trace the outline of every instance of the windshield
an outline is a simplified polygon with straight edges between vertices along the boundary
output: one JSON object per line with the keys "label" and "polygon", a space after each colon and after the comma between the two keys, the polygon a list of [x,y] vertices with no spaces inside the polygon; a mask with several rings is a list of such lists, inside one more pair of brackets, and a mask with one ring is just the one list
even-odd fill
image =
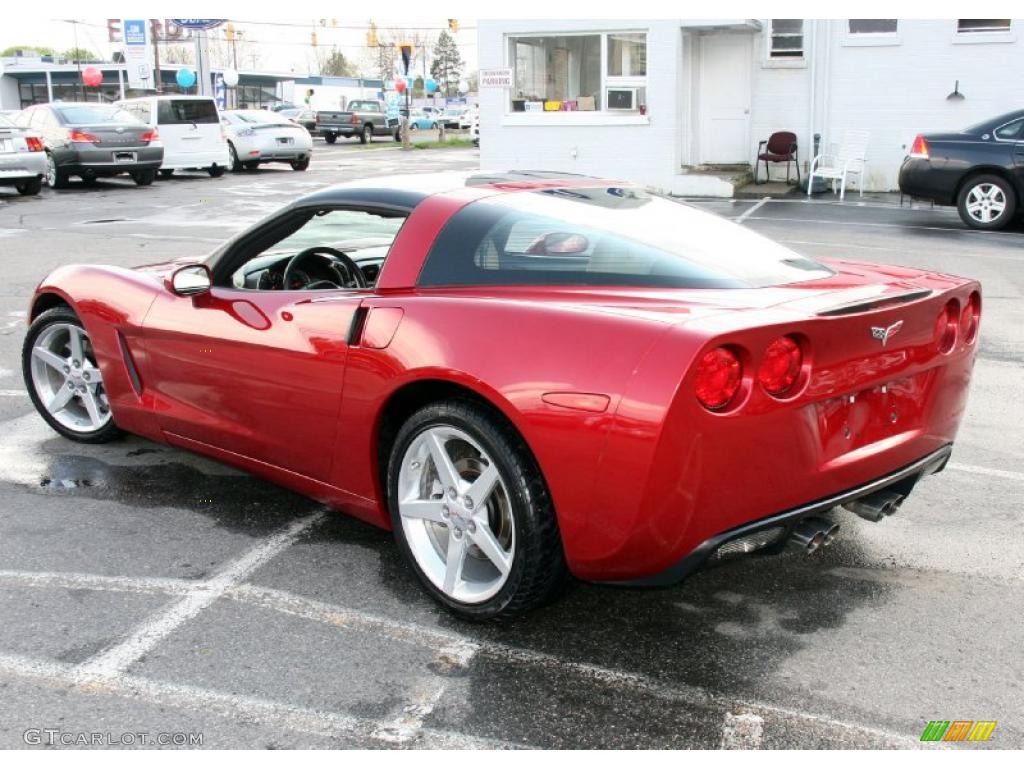
{"label": "windshield", "polygon": [[139,124],[138,120],[130,113],[118,107],[103,105],[78,105],[56,107],[55,109],[66,124],[75,125],[91,125],[108,123],[113,124]]}
{"label": "windshield", "polygon": [[8,128],[15,127],[13,123],[7,119],[5,115],[0,115],[0,127]]}
{"label": "windshield", "polygon": [[493,285],[516,284],[618,285],[682,288],[740,288],[772,286],[831,276],[831,270],[741,226],[714,215],[631,187],[567,188],[501,195],[469,204],[453,216],[432,247],[420,277],[419,285]]}
{"label": "windshield", "polygon": [[241,122],[251,124],[288,124],[287,115],[261,110],[254,110],[252,111],[238,111],[227,113],[237,122]]}

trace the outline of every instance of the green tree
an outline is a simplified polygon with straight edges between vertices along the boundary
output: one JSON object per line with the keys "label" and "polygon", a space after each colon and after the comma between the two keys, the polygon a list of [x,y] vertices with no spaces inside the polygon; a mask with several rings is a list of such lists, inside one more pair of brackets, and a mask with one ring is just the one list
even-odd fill
{"label": "green tree", "polygon": [[319,74],[326,76],[358,76],[358,69],[354,63],[350,62],[338,48],[334,47],[318,61]]}
{"label": "green tree", "polygon": [[458,93],[458,84],[464,64],[454,38],[446,31],[442,29],[433,50],[433,60],[430,67],[431,76],[438,82],[441,93],[447,97]]}
{"label": "green tree", "polygon": [[71,48],[62,52],[60,56],[70,62],[77,62],[96,61],[101,58],[90,50],[83,48]]}
{"label": "green tree", "polygon": [[0,57],[12,57],[16,55],[18,51],[34,51],[43,56],[50,56],[54,55],[54,50],[47,46],[14,45],[7,48],[0,52]]}

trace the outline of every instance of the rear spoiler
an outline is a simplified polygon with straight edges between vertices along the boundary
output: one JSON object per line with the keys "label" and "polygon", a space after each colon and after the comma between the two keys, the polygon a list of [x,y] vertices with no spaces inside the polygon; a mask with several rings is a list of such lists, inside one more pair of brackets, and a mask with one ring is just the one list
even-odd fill
{"label": "rear spoiler", "polygon": [[875,298],[868,300],[845,304],[820,311],[815,314],[823,317],[840,316],[870,311],[885,307],[907,303],[930,296],[935,292],[928,289],[921,289],[900,294]]}

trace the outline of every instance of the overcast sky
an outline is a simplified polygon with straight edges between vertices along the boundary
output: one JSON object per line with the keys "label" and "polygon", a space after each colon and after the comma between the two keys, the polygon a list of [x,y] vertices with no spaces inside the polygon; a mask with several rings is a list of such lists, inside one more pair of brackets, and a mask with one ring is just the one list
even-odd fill
{"label": "overcast sky", "polygon": [[[267,20],[234,21],[235,26],[258,47],[260,70],[307,72],[313,60],[310,33],[316,28],[318,47],[338,46],[347,57],[359,63],[365,59],[366,21],[355,21],[349,16],[335,20],[338,26],[332,26],[332,19],[326,19],[326,25],[320,26],[319,19]],[[13,18],[6,13],[0,28],[0,50],[15,45],[45,45],[60,51],[73,47],[76,26],[79,47],[87,48],[108,59],[116,46],[107,41],[106,19],[79,17],[77,25],[54,19]],[[379,28],[417,29],[436,38],[441,28],[446,27],[448,19],[410,18],[403,19],[375,19]],[[475,68],[477,59],[475,20],[459,19],[460,29],[456,37],[462,55],[470,70]],[[249,62],[239,60],[239,69],[249,69]]]}

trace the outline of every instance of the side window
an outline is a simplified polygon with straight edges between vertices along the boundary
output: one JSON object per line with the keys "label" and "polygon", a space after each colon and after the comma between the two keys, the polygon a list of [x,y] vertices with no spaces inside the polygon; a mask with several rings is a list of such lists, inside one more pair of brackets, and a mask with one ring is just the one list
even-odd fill
{"label": "side window", "polygon": [[219,118],[215,104],[211,99],[166,99],[158,102],[157,116],[159,125],[208,124],[219,124]]}
{"label": "side window", "polygon": [[1014,140],[1024,138],[1022,135],[1022,128],[1024,128],[1024,118],[1023,118],[999,127],[994,131],[996,138],[1003,140]]}
{"label": "side window", "polygon": [[[374,285],[393,242],[405,220],[405,215],[380,214],[362,210],[323,209],[298,212],[291,218],[269,226],[264,234],[243,245],[241,252],[229,255],[232,270],[229,282],[235,288],[270,290],[332,289],[357,287],[348,272],[350,261],[356,265],[368,287]],[[289,262],[293,265],[287,285],[284,279]]]}

